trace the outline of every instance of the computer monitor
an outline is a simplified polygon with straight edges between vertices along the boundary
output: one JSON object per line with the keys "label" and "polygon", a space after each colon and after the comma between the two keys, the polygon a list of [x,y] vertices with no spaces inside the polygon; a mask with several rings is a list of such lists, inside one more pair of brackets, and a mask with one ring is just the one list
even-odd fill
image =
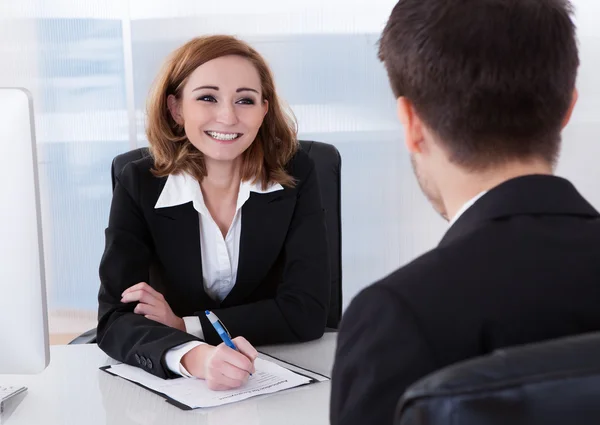
{"label": "computer monitor", "polygon": [[2,174],[0,183],[0,374],[28,374],[41,372],[49,364],[48,326],[39,191],[32,97],[28,91],[18,88],[0,88],[0,153]]}

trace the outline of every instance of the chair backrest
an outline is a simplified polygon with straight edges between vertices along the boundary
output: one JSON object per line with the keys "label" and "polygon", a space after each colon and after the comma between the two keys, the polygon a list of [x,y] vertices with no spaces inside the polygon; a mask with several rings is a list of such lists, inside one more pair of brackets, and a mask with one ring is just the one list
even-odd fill
{"label": "chair backrest", "polygon": [[507,425],[600,424],[600,333],[587,334],[501,350],[489,355],[453,365],[432,374],[416,383],[407,390],[400,401],[396,413],[394,425]]}
{"label": "chair backrest", "polygon": [[[321,192],[322,201],[326,214],[326,220],[331,266],[331,289],[330,308],[327,323],[328,328],[337,329],[342,313],[342,280],[341,257],[341,157],[337,149],[332,145],[320,142],[310,141],[300,141],[301,148],[314,160]],[[112,165],[112,183],[114,188],[116,177],[128,163],[150,155],[148,148],[140,148],[115,156]]]}

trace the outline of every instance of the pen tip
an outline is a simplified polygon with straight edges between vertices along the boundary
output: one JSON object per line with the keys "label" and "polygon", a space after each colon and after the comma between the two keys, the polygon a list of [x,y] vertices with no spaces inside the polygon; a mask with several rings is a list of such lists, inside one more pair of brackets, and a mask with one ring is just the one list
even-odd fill
{"label": "pen tip", "polygon": [[208,315],[210,314],[210,311],[209,310],[205,310],[205,314]]}

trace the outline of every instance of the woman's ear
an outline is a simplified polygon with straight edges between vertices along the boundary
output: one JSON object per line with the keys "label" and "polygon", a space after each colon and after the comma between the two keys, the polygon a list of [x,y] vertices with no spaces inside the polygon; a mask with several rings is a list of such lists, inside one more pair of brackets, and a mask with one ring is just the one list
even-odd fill
{"label": "woman's ear", "polygon": [[167,98],[167,105],[171,115],[173,119],[177,124],[181,125],[185,124],[184,123],[183,117],[181,113],[181,107],[180,103],[177,98],[173,95],[169,95]]}

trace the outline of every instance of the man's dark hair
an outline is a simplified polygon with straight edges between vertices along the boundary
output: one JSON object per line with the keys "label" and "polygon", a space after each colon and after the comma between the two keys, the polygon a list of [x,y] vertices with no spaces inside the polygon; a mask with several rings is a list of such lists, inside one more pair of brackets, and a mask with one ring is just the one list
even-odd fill
{"label": "man's dark hair", "polygon": [[449,152],[454,163],[473,170],[482,169],[510,160],[540,158],[554,164],[558,156],[562,124],[571,105],[579,61],[572,6],[568,0],[400,0],[394,8],[380,40],[379,55],[387,70],[395,97],[403,96],[411,101],[420,117],[439,137]]}

